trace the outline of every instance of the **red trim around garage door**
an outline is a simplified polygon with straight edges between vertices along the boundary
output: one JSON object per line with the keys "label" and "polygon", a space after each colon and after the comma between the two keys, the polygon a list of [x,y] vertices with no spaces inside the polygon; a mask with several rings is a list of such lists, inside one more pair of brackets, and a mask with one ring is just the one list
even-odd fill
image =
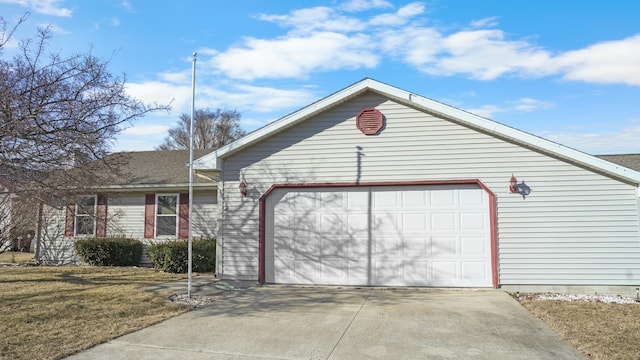
{"label": "red trim around garage door", "polygon": [[260,197],[259,202],[259,274],[258,279],[261,284],[265,283],[266,270],[265,266],[266,252],[266,200],[270,194],[276,189],[285,188],[330,188],[386,186],[434,185],[476,184],[488,193],[489,199],[490,234],[492,279],[493,287],[497,288],[499,283],[497,261],[497,219],[496,196],[491,190],[478,179],[470,179],[466,180],[423,181],[397,182],[380,182],[358,183],[320,183],[298,184],[274,184]]}

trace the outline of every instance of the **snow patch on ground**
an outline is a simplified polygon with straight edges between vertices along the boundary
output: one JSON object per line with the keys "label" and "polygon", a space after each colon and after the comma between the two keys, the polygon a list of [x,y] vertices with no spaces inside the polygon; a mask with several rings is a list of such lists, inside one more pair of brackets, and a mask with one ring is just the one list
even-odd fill
{"label": "snow patch on ground", "polygon": [[610,295],[583,295],[561,294],[539,294],[532,297],[536,300],[552,300],[571,301],[594,302],[610,303],[627,304],[640,304],[636,298],[625,297],[618,295],[614,296]]}
{"label": "snow patch on ground", "polygon": [[170,300],[176,303],[183,305],[187,305],[197,307],[215,302],[220,301],[220,296],[212,296],[192,295],[190,299],[187,294],[175,294],[170,296]]}

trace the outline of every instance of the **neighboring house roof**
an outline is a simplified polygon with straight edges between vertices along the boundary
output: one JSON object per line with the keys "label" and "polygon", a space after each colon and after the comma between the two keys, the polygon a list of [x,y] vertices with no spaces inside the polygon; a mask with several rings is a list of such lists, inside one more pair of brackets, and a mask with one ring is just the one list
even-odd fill
{"label": "neighboring house roof", "polygon": [[621,165],[634,170],[640,171],[640,154],[617,154],[615,155],[597,155],[597,157],[603,159],[607,161]]}
{"label": "neighboring house roof", "polygon": [[[184,188],[188,187],[189,181],[189,158],[190,154],[189,150],[159,150],[155,151],[129,152],[113,153],[110,157],[117,157],[123,176],[118,178],[114,183],[101,187],[101,189],[108,190],[127,190]],[[193,181],[194,187],[215,187],[216,185],[208,180],[202,179],[194,176]],[[194,159],[204,156],[212,152],[212,149],[196,149],[194,152]]]}
{"label": "neighboring house roof", "polygon": [[218,159],[223,159],[310,118],[315,115],[343,103],[368,91],[374,92],[390,98],[399,103],[407,105],[454,122],[553,156],[633,184],[640,184],[640,171],[636,170],[575,150],[559,144],[476,115],[374,80],[368,77],[354,84],[273,122],[195,161],[194,168],[201,171],[213,170],[220,171],[221,165]]}

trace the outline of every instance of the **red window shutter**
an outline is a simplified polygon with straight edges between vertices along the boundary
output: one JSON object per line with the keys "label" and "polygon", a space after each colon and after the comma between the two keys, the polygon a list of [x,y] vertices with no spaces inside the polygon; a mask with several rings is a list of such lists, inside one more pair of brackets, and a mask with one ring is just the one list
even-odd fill
{"label": "red window shutter", "polygon": [[72,237],[74,236],[75,218],[75,205],[73,204],[67,204],[66,209],[65,219],[64,234],[67,237]]}
{"label": "red window shutter", "polygon": [[144,234],[144,238],[154,238],[155,216],[155,194],[145,194],[145,213]]}
{"label": "red window shutter", "polygon": [[188,192],[183,194],[180,194],[179,199],[179,220],[178,227],[179,231],[178,238],[187,238],[189,235],[189,196]]}
{"label": "red window shutter", "polygon": [[107,198],[105,195],[97,194],[96,221],[96,237],[106,237],[107,208]]}

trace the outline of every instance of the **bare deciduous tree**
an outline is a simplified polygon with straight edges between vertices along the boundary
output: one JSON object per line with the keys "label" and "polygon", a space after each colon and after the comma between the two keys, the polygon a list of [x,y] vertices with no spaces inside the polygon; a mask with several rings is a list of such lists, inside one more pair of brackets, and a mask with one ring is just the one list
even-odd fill
{"label": "bare deciduous tree", "polygon": [[[207,109],[197,109],[194,114],[194,149],[217,149],[247,134],[240,127],[240,113],[235,110],[225,110],[217,109],[214,111]],[[189,149],[190,141],[190,123],[191,117],[187,114],[182,114],[177,126],[169,130],[168,135],[160,146],[156,147],[159,150]]]}
{"label": "bare deciduous tree", "polygon": [[124,77],[115,76],[107,70],[108,62],[95,57],[90,51],[67,56],[49,52],[47,47],[51,34],[50,29],[38,29],[37,37],[19,42],[19,52],[11,57],[5,56],[5,46],[18,25],[24,22],[26,15],[12,28],[8,29],[5,20],[0,17],[0,178],[4,189],[22,201],[64,196],[109,181],[118,174],[118,156],[110,156],[108,161],[95,161],[103,158],[109,153],[115,136],[133,120],[153,111],[170,109],[168,105],[146,104],[126,94]]}

